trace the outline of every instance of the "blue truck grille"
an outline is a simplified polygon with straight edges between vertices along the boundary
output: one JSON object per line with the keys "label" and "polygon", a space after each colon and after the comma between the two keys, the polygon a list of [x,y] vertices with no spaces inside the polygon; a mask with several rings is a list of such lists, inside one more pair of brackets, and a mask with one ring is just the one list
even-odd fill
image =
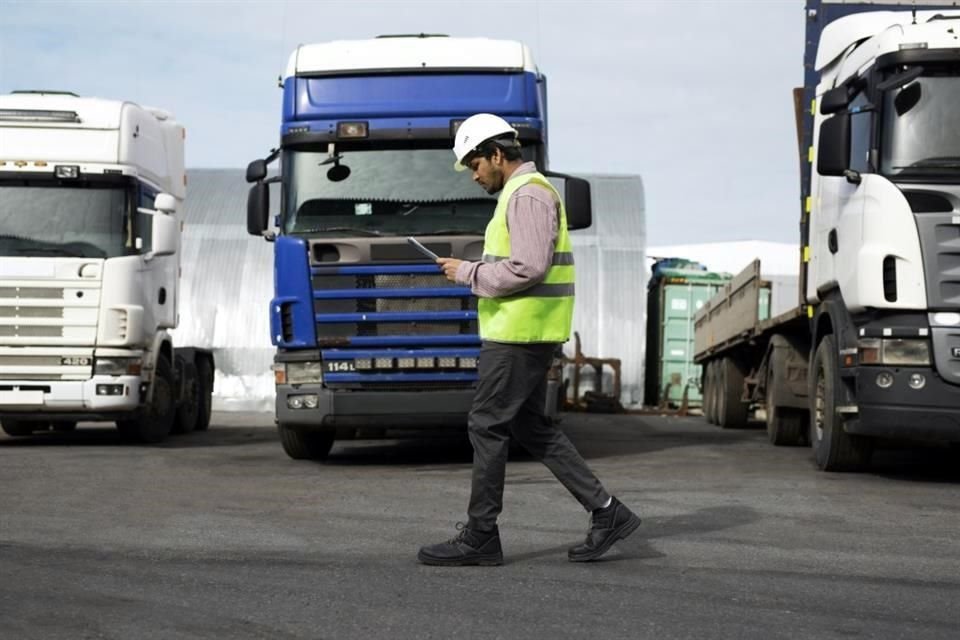
{"label": "blue truck grille", "polygon": [[476,335],[476,300],[467,289],[449,282],[439,273],[407,273],[373,274],[364,273],[351,275],[335,274],[313,276],[314,300],[314,311],[317,321],[317,337],[322,346],[327,339],[336,344],[353,337]]}
{"label": "blue truck grille", "polygon": [[431,387],[469,385],[475,381],[478,348],[476,299],[468,288],[449,282],[435,265],[344,266],[314,267],[311,272],[317,339],[327,366],[324,380],[330,385],[374,384],[391,387],[428,383]]}

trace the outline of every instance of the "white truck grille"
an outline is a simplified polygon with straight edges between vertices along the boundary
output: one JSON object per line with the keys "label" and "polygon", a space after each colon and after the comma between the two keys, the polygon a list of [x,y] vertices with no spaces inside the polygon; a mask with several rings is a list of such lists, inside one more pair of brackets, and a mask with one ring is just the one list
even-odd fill
{"label": "white truck grille", "polygon": [[100,289],[100,282],[72,282],[65,288],[63,282],[7,282],[0,283],[0,344],[14,346],[94,345],[96,339]]}

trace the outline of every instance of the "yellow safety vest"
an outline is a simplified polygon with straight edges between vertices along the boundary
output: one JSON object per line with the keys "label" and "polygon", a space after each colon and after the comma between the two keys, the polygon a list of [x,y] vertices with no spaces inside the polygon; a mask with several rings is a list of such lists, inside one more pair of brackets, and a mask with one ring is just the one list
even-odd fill
{"label": "yellow safety vest", "polygon": [[572,247],[567,227],[566,211],[559,193],[541,173],[530,173],[514,177],[507,181],[499,197],[493,217],[486,227],[483,262],[494,262],[510,258],[510,235],[507,223],[507,212],[509,200],[517,189],[531,183],[543,186],[552,192],[559,205],[558,235],[551,266],[542,282],[507,297],[491,298],[479,298],[478,303],[479,333],[483,340],[507,343],[563,343],[569,339],[573,316],[575,275]]}

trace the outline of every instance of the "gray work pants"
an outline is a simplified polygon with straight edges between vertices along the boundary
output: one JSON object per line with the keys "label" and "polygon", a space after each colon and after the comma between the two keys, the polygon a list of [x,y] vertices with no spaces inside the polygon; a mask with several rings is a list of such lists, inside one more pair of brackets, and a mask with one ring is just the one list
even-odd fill
{"label": "gray work pants", "polygon": [[471,497],[468,512],[470,529],[489,530],[494,526],[501,511],[507,458],[510,440],[514,438],[536,459],[545,464],[556,477],[585,508],[591,511],[604,505],[609,497],[602,485],[566,436],[545,414],[546,376],[557,348],[556,344],[532,344],[524,345],[483,342],[478,365],[479,381],[468,421],[469,436],[474,450]]}

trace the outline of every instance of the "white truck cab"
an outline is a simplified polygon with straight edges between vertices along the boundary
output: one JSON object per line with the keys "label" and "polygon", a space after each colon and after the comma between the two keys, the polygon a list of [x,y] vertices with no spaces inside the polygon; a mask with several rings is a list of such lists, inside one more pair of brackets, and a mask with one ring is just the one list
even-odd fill
{"label": "white truck cab", "polygon": [[[929,307],[955,307],[960,300],[960,292],[950,293],[955,286],[951,270],[938,267],[947,257],[925,223],[936,217],[915,214],[952,213],[954,207],[949,205],[960,197],[960,94],[960,9],[935,11],[879,11],[842,18],[824,28],[815,66],[822,78],[817,90],[819,108],[815,116],[815,137],[838,142],[849,140],[849,151],[834,143],[814,145],[821,171],[812,173],[811,244],[807,299],[817,304],[825,292],[839,287],[848,311],[858,314],[869,309],[925,310]],[[839,146],[846,169],[837,176],[828,154]],[[820,133],[823,123],[845,127],[847,131]],[[925,211],[937,199],[940,211]],[[930,262],[925,270],[924,254]]]}
{"label": "white truck cab", "polygon": [[893,1],[808,0],[804,88],[794,91],[801,156],[801,299],[798,307],[769,321],[758,321],[757,307],[764,285],[759,262],[755,262],[703,308],[696,318],[696,361],[704,366],[705,412],[709,421],[728,427],[744,424],[750,404],[764,405],[769,439],[774,445],[795,445],[809,441],[817,467],[826,471],[862,469],[869,464],[876,443],[912,441],[960,444],[960,61],[960,9],[953,0],[927,0],[912,7]]}
{"label": "white truck cab", "polygon": [[0,96],[0,420],[7,435],[25,435],[44,429],[70,430],[80,421],[115,420],[122,432],[146,442],[160,441],[172,430],[188,431],[208,424],[214,364],[210,352],[192,348],[174,350],[170,332],[178,323],[179,236],[186,185],[184,165],[184,129],[170,113],[122,101],[87,98],[61,92],[29,91]]}

